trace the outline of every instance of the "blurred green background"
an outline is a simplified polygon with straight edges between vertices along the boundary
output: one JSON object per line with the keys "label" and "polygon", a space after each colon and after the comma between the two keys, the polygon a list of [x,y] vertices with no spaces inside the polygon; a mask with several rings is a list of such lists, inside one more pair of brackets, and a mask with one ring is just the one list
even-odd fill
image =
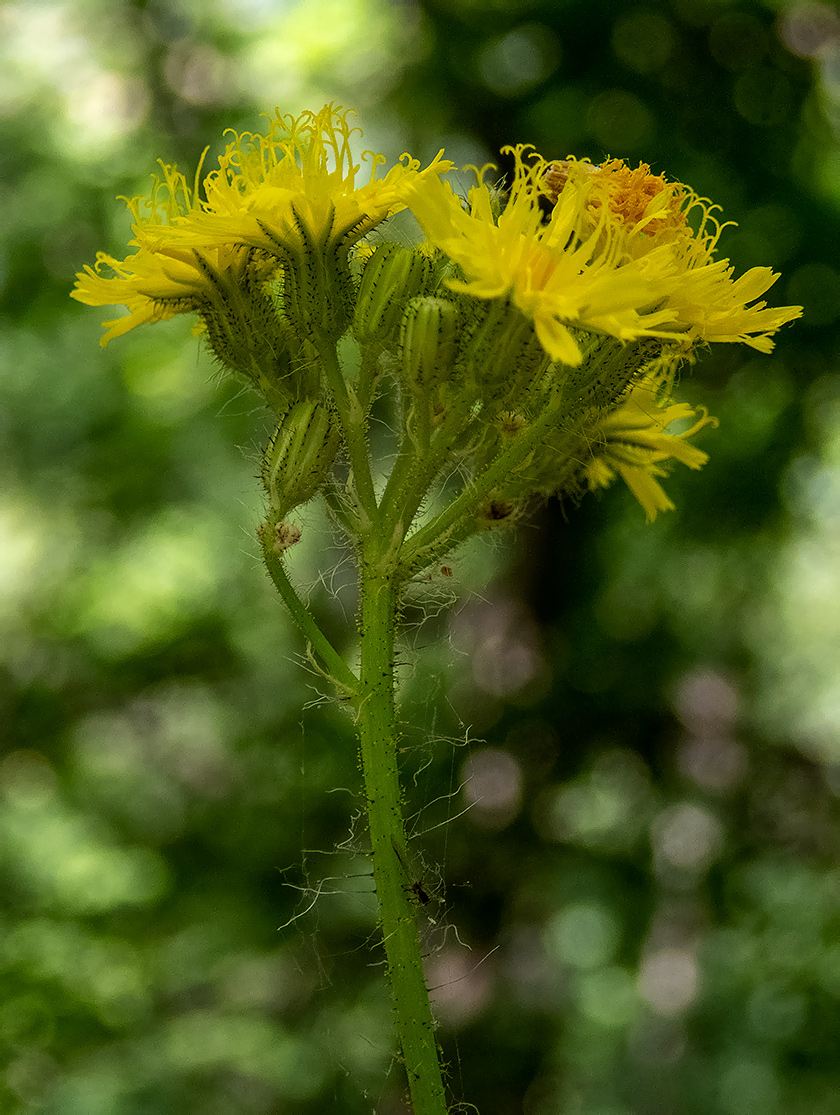
{"label": "blurred green background", "polygon": [[[144,192],[158,156],[187,170],[226,127],[259,129],[260,110],[317,108],[329,100],[359,109],[368,148],[483,164],[505,143],[532,142],[545,156],[627,157],[689,183],[738,222],[721,243],[738,270],[767,263],[783,273],[770,299],[806,307],[769,358],[722,344],[685,377],[685,396],[721,417],[705,471],[670,480],[678,510],[648,526],[626,489],[543,510],[521,533],[450,558],[451,574],[418,589],[402,654],[408,808],[427,913],[428,962],[453,1096],[491,1115],[831,1115],[840,1095],[840,389],[837,322],[840,311],[840,16],[831,4],[709,0],[402,0],[71,0],[0,6],[0,282],[2,286],[0,640],[4,749],[0,767],[0,1110],[60,1115],[404,1113],[364,846],[356,751],[349,719],[322,695],[258,560],[258,451],[268,431],[257,401],[218,375],[184,320],[142,329],[100,351],[100,313],[68,300],[73,274],[101,248],[123,255],[129,223],[117,195]],[[353,567],[316,508],[310,508],[292,562],[325,627],[353,653]]]}

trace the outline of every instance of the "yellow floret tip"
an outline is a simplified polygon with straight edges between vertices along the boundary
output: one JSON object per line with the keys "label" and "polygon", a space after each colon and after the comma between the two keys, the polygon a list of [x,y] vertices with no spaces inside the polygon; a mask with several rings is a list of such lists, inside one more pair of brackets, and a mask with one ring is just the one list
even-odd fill
{"label": "yellow floret tip", "polygon": [[[648,522],[654,521],[660,511],[671,510],[675,507],[658,481],[668,475],[670,462],[677,461],[692,469],[700,469],[708,461],[708,455],[687,440],[706,426],[717,426],[717,421],[702,408],[695,409],[685,403],[675,403],[668,396],[668,379],[663,374],[654,372],[646,376],[617,408],[604,417],[596,429],[591,462],[586,465],[585,476],[590,490],[609,486],[619,474],[643,508]],[[667,432],[672,423],[691,421],[690,427],[676,434]]]}

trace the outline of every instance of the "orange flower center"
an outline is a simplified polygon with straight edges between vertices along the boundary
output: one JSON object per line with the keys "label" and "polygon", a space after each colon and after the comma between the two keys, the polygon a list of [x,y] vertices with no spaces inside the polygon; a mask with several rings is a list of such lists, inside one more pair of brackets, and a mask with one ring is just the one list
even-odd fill
{"label": "orange flower center", "polygon": [[[588,162],[569,159],[549,163],[543,175],[541,185],[550,202],[555,204],[575,166],[583,169],[590,178],[595,179],[606,186],[607,204],[611,213],[624,223],[633,226],[643,220],[650,204],[663,191],[667,192],[662,215],[648,221],[644,228],[644,233],[653,234],[665,229],[679,230],[686,227],[686,216],[682,209],[684,195],[682,187],[677,183],[668,183],[663,175],[653,175],[648,164],[642,163],[633,170],[621,159],[611,159],[599,166]],[[603,203],[604,191],[594,190],[588,204],[597,211]]]}
{"label": "orange flower center", "polygon": [[666,182],[664,175],[652,175],[649,164],[641,163],[634,169],[629,168],[623,160],[611,159],[599,168],[598,177],[608,180],[610,189],[608,205],[612,213],[628,224],[634,225],[643,219],[651,201],[664,191],[668,192],[667,206],[662,216],[651,220],[644,228],[644,232],[652,234],[666,228],[677,229],[685,227],[686,218],[681,206],[683,194],[679,184]]}

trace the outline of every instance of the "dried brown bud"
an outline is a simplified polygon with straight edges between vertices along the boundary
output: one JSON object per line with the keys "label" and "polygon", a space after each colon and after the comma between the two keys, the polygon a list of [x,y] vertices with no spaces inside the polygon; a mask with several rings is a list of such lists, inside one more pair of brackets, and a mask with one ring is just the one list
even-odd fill
{"label": "dried brown bud", "polygon": [[276,553],[280,554],[284,553],[287,549],[299,542],[301,537],[301,532],[299,528],[290,522],[284,520],[277,523],[275,527],[275,539],[273,543],[272,548]]}

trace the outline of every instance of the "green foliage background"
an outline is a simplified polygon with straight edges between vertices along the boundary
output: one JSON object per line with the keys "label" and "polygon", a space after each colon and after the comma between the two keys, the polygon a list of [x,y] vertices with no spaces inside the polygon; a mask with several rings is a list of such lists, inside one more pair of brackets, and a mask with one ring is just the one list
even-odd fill
{"label": "green foliage background", "polygon": [[[543,511],[515,537],[459,555],[412,602],[403,658],[408,798],[451,1092],[489,1115],[830,1115],[840,1086],[840,690],[840,386],[836,324],[840,311],[840,18],[829,4],[656,0],[641,4],[537,0],[124,2],[72,0],[0,6],[0,165],[2,169],[0,687],[6,742],[0,765],[0,1111],[71,1115],[403,1112],[361,823],[357,759],[350,721],[321,692],[257,559],[257,453],[268,431],[254,400],[218,376],[186,323],[175,320],[98,349],[99,315],[67,300],[73,273],[102,247],[120,254],[129,226],[116,194],[143,192],[158,156],[190,168],[227,126],[258,128],[261,109],[296,111],[332,100],[359,108],[367,147],[482,164],[507,143],[532,142],[546,157],[624,155],[689,183],[740,223],[722,241],[738,270],[767,263],[783,271],[772,300],[805,304],[805,319],[782,334],[772,358],[728,345],[706,355],[684,388],[722,421],[705,439],[708,468],[669,482],[679,510],[649,527],[625,490]],[[353,653],[353,568],[317,510],[306,510],[293,568],[333,636]]]}

